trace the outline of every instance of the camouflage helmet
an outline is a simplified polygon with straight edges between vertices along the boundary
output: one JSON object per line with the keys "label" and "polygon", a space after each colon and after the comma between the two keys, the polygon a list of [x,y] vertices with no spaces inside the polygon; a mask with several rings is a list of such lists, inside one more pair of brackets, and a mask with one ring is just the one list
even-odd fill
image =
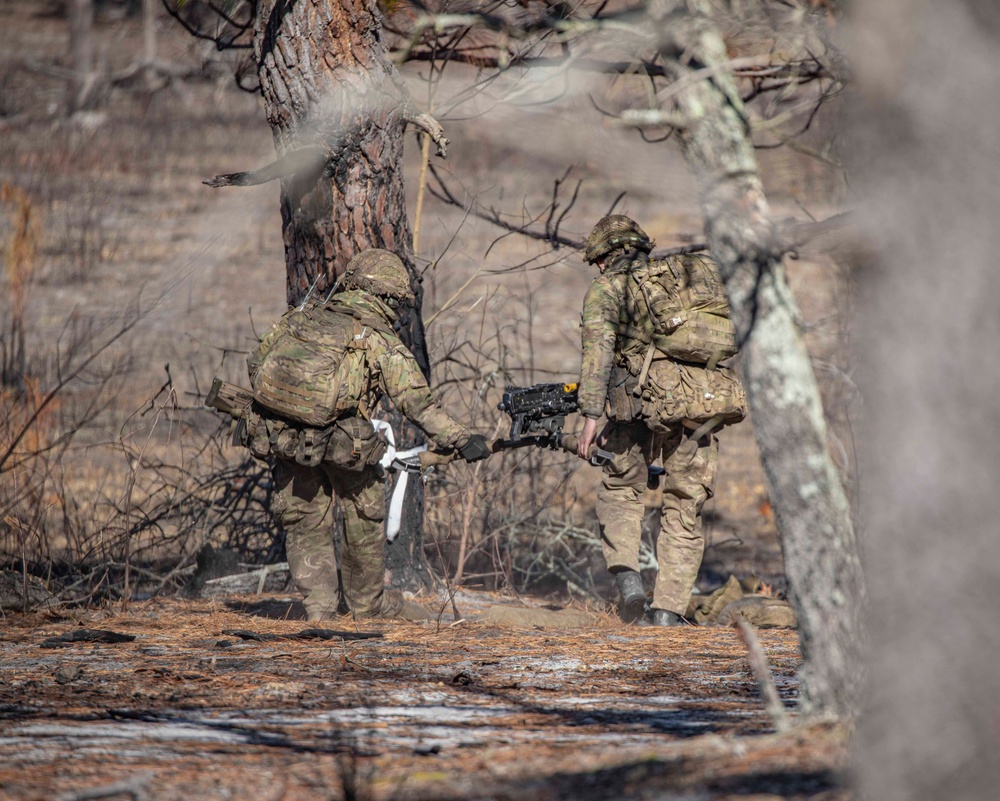
{"label": "camouflage helmet", "polygon": [[415,299],[408,274],[400,258],[388,250],[375,248],[365,250],[353,257],[345,267],[343,283],[346,289],[360,289],[381,297],[393,298],[403,302],[413,303]]}
{"label": "camouflage helmet", "polygon": [[584,254],[585,260],[591,264],[615,250],[635,249],[648,253],[652,250],[654,243],[635,221],[624,215],[616,214],[603,217],[595,226],[587,239]]}

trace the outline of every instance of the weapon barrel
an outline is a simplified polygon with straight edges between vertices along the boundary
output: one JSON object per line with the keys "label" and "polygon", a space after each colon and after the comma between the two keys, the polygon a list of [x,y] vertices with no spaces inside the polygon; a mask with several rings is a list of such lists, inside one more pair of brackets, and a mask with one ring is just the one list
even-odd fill
{"label": "weapon barrel", "polygon": [[[577,455],[578,435],[574,434],[564,434],[559,437],[558,442],[559,447],[568,453]],[[588,451],[588,459],[592,460],[599,456],[601,460],[610,458],[610,454],[602,449],[601,450],[595,442],[590,447]]]}
{"label": "weapon barrel", "polygon": [[576,455],[578,441],[578,436],[575,434],[563,434],[558,441],[559,447],[563,450],[574,455]]}

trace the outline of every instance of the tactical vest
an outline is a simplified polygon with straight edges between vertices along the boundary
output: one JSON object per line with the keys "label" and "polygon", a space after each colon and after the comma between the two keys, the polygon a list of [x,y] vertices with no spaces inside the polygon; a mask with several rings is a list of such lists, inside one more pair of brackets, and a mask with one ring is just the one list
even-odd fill
{"label": "tactical vest", "polygon": [[331,303],[294,308],[282,315],[264,334],[257,349],[248,359],[250,382],[258,405],[288,420],[314,427],[325,427],[342,415],[359,411],[364,417],[369,416],[364,401],[368,371],[366,360],[368,337],[372,330],[384,330],[388,325],[348,306]]}

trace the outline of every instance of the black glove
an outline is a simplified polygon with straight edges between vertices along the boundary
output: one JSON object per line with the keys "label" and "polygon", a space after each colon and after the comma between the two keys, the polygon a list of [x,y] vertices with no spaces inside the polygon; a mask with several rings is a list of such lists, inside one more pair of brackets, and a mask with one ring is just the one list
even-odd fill
{"label": "black glove", "polygon": [[466,462],[475,462],[489,457],[492,453],[485,437],[480,434],[473,434],[469,438],[462,446],[458,448],[459,453]]}

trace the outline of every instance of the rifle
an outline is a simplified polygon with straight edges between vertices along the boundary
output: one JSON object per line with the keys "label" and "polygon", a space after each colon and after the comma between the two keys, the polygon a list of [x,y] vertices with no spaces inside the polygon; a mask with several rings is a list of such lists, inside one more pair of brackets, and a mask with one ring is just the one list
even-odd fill
{"label": "rifle", "polygon": [[215,377],[211,388],[205,400],[205,406],[215,409],[233,418],[230,431],[232,445],[243,445],[247,421],[247,414],[254,399],[253,392],[237,385],[231,384]]}
{"label": "rifle", "polygon": [[227,414],[234,418],[242,418],[254,399],[253,392],[240,386],[228,383],[216,377],[206,398],[205,405]]}

